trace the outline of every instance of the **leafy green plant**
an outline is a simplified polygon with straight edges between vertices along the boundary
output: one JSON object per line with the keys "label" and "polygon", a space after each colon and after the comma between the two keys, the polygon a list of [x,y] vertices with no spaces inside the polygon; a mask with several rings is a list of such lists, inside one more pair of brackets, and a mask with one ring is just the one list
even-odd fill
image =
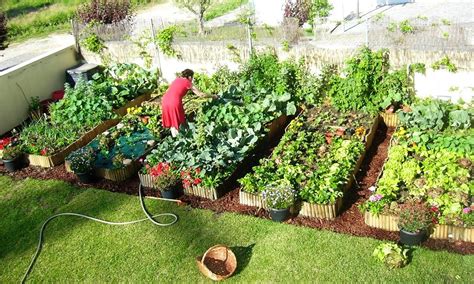
{"label": "leafy green plant", "polygon": [[405,34],[410,33],[414,33],[415,29],[410,23],[409,20],[404,20],[399,23],[399,28],[401,32]]}
{"label": "leafy green plant", "polygon": [[286,41],[282,41],[282,50],[286,52],[289,52],[290,51],[290,47],[289,42],[285,40]]}
{"label": "leafy green plant", "polygon": [[91,147],[83,147],[73,152],[66,157],[66,160],[70,162],[70,166],[72,171],[77,174],[90,173],[94,167],[95,159],[96,159],[96,155],[94,151]]}
{"label": "leafy green plant", "polygon": [[90,33],[89,35],[84,38],[81,42],[85,49],[94,53],[100,54],[106,47],[104,41],[95,33]]}
{"label": "leafy green plant", "polygon": [[423,63],[413,63],[412,65],[411,63],[409,67],[411,72],[417,72],[423,74],[427,73],[426,72],[426,65]]}
{"label": "leafy green plant", "polygon": [[176,33],[180,32],[180,30],[178,26],[173,26],[173,25],[158,31],[158,32],[155,39],[161,51],[162,52],[166,55],[170,57],[175,57],[180,58],[181,54],[172,47],[173,43],[174,37]]}
{"label": "leafy green plant", "polygon": [[13,160],[21,156],[22,152],[22,150],[21,146],[15,146],[9,145],[4,148],[2,154],[2,159],[5,160]]}
{"label": "leafy green plant", "polygon": [[442,68],[446,68],[448,71],[453,73],[457,72],[457,67],[451,62],[449,57],[446,54],[444,57],[437,61],[433,63],[431,67],[435,70],[438,70]]}
{"label": "leafy green plant", "polygon": [[309,22],[312,26],[313,25],[315,20],[319,18],[319,19],[328,17],[333,7],[329,2],[328,0],[312,0],[312,3],[309,15]]}
{"label": "leafy green plant", "polygon": [[396,244],[392,243],[382,243],[376,247],[372,255],[378,260],[385,264],[388,268],[392,269],[397,268],[402,268],[408,264],[408,256],[407,258],[408,249],[405,249]]}

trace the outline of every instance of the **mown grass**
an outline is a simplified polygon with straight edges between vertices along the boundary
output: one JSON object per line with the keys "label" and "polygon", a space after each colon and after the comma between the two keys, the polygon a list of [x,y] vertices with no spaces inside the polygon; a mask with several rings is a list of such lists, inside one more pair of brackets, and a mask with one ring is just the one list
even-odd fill
{"label": "mown grass", "polygon": [[222,0],[209,8],[205,13],[204,16],[204,20],[207,21],[211,20],[215,18],[219,17],[248,3],[248,0]]}
{"label": "mown grass", "polygon": [[[79,5],[86,1],[80,0],[6,0],[0,5],[0,9],[6,12],[8,19],[8,36],[10,42],[16,42],[53,33],[71,31],[71,26],[70,21],[73,17],[76,10]],[[205,20],[211,20],[237,8],[242,5],[248,3],[248,0],[222,0],[210,8],[205,15]],[[165,0],[131,0],[134,7],[142,9],[152,4],[159,4],[165,2]]]}
{"label": "mown grass", "polygon": [[[238,259],[238,271],[228,282],[250,283],[351,282],[383,282],[412,283],[454,282],[467,283],[473,280],[474,255],[466,256],[417,248],[412,254],[412,261],[407,267],[396,270],[389,270],[370,256],[380,241],[276,223],[252,217],[233,214],[216,214],[210,211],[179,207],[173,203],[151,200],[146,201],[151,213],[172,212],[179,215],[179,223],[170,227],[157,227],[148,222],[125,226],[109,226],[73,217],[62,217],[51,222],[46,231],[43,250],[28,280],[36,282],[99,282],[181,283],[208,282],[196,268],[195,257],[203,253],[213,244],[226,244],[232,248]],[[8,177],[0,176],[0,276],[0,283],[11,283],[19,281],[28,265],[37,243],[38,231],[43,221],[52,214],[62,212],[77,212],[115,221],[127,221],[143,217],[137,197],[91,189],[80,189],[60,181],[41,181],[30,179],[14,182]]]}
{"label": "mown grass", "polygon": [[[57,32],[66,32],[71,30],[70,21],[73,17],[76,10],[79,5],[86,1],[80,0],[24,0],[20,1],[16,0],[5,0],[0,8],[7,13],[8,20],[8,31],[9,41],[16,42],[30,38],[37,37]],[[164,0],[132,0],[132,4],[137,7],[141,7],[146,5],[162,3]]]}

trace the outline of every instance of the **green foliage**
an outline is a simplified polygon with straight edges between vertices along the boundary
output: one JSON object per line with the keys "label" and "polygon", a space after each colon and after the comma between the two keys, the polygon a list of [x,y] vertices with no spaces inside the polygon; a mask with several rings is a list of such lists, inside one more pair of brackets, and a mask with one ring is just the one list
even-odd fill
{"label": "green foliage", "polygon": [[268,207],[272,209],[285,209],[289,208],[294,205],[295,197],[295,192],[288,183],[289,182],[284,180],[282,181],[278,181],[273,184],[268,186],[267,189],[262,192],[262,198],[265,203]]}
{"label": "green foliage", "polygon": [[219,93],[219,99],[203,104],[201,109],[197,112],[193,123],[188,123],[188,128],[180,128],[180,134],[175,138],[167,137],[147,159],[151,167],[161,162],[169,162],[175,165],[181,170],[200,169],[199,178],[202,178],[203,185],[213,189],[232,173],[240,162],[245,158],[256,145],[258,141],[267,131],[264,126],[282,114],[293,115],[297,112],[296,103],[301,100],[302,81],[311,77],[304,68],[304,64],[297,64],[291,61],[279,62],[277,57],[270,53],[253,56],[247,64],[243,65],[238,73],[222,69],[212,76],[198,75],[196,83],[205,90]]}
{"label": "green foliage", "polygon": [[408,249],[405,249],[396,244],[392,243],[382,243],[376,247],[372,255],[378,260],[385,264],[388,268],[392,269],[397,268],[401,268],[408,264],[408,256],[407,258]]}
{"label": "green foliage", "polygon": [[402,33],[404,34],[413,33],[415,32],[415,29],[408,20],[404,20],[398,23],[394,22],[390,22],[388,26],[387,25],[387,30],[390,32],[394,32],[398,30]]}
{"label": "green foliage", "polygon": [[96,156],[95,153],[93,149],[89,147],[83,147],[73,152],[66,157],[66,160],[70,162],[70,166],[72,171],[75,173],[89,173],[92,171],[95,161]]}
{"label": "green foliage", "polygon": [[448,71],[453,73],[457,72],[457,67],[452,63],[447,55],[444,56],[444,57],[437,61],[433,63],[431,67],[435,70],[438,70],[442,68],[446,68]]}
{"label": "green foliage", "polygon": [[[277,147],[273,151],[272,156],[261,160],[259,166],[254,167],[252,173],[239,180],[243,190],[252,193],[258,193],[264,191],[267,185],[284,180],[288,181],[297,192],[300,198],[311,203],[323,204],[334,203],[338,197],[342,196],[342,191],[356,162],[365,147],[354,129],[363,129],[363,134],[374,120],[364,114],[352,113],[341,113],[332,108],[325,106],[310,109],[303,113],[295,120],[291,122]],[[338,125],[346,130],[343,137],[338,137],[333,128]],[[335,136],[329,144],[324,135],[328,134]]]}
{"label": "green foliage", "polygon": [[422,231],[426,231],[433,225],[433,221],[434,215],[426,205],[422,203],[417,203],[412,201],[405,204],[401,211],[399,216],[398,227],[402,230],[413,233],[417,233]]}
{"label": "green foliage", "polygon": [[333,8],[333,7],[329,2],[328,0],[312,0],[312,3],[309,15],[309,22],[312,26],[313,25],[315,20],[317,19],[326,18],[329,16],[330,12]]}
{"label": "green foliage", "polygon": [[427,73],[426,72],[426,65],[423,63],[414,63],[409,65],[409,68],[411,72],[417,72],[423,74]]}
{"label": "green foliage", "polygon": [[286,52],[289,52],[290,50],[290,45],[288,41],[284,40],[281,44],[282,44],[282,50]]}
{"label": "green foliage", "polygon": [[85,49],[94,53],[100,54],[106,47],[104,42],[98,35],[94,33],[90,33],[89,35],[84,38],[81,42]]}
{"label": "green foliage", "polygon": [[373,52],[365,46],[353,57],[348,60],[344,69],[345,77],[332,76],[329,82],[330,89],[328,91],[328,95],[331,99],[333,105],[337,108],[344,111],[363,111],[369,113],[376,113],[392,104],[396,106],[411,102],[409,78],[405,68],[390,72],[389,69],[389,54],[387,50],[382,50]]}
{"label": "green foliage", "polygon": [[247,4],[249,0],[225,0],[214,4],[209,7],[204,14],[204,21],[208,21],[221,16],[242,6]]}
{"label": "green foliage", "polygon": [[5,160],[13,160],[16,158],[20,157],[22,154],[22,147],[20,146],[15,146],[9,145],[3,149],[2,155],[2,159]]}
{"label": "green foliage", "polygon": [[172,44],[173,44],[174,37],[176,33],[180,32],[180,30],[178,26],[170,26],[168,27],[163,29],[159,31],[156,35],[156,36],[155,40],[161,52],[170,57],[174,57],[181,58],[181,54],[173,48]]}
{"label": "green foliage", "polygon": [[20,135],[20,140],[23,148],[26,153],[33,154],[51,155],[68,146],[78,139],[85,131],[85,126],[75,124],[73,125],[66,125],[61,123],[57,124],[52,122],[46,118],[41,118],[23,129]]}
{"label": "green foliage", "polygon": [[150,69],[152,66],[152,62],[153,58],[151,54],[148,52],[148,48],[149,44],[153,42],[153,40],[149,32],[144,32],[135,38],[130,38],[131,42],[136,46],[142,59],[144,63],[145,68]]}
{"label": "green foliage", "polygon": [[45,151],[50,154],[66,147],[79,138],[85,131],[89,130],[103,121],[117,116],[111,110],[121,107],[130,100],[144,93],[152,91],[156,88],[156,72],[148,71],[135,64],[113,64],[101,74],[95,74],[93,80],[87,82],[81,81],[76,84],[75,88],[71,88],[66,84],[65,98],[50,106],[50,118],[41,120],[28,126],[22,131],[20,138],[23,142],[27,153],[36,154]]}
{"label": "green foliage", "polygon": [[394,135],[396,143],[389,149],[388,160],[384,166],[383,175],[377,183],[377,187],[371,198],[361,206],[361,209],[376,215],[382,212],[396,213],[399,207],[404,205],[410,198],[415,198],[423,201],[429,205],[436,214],[436,218],[440,224],[450,224],[458,226],[471,226],[469,215],[465,215],[464,210],[470,212],[467,208],[471,206],[474,186],[472,178],[472,167],[474,144],[474,130],[470,127],[473,115],[472,107],[451,104],[446,102],[435,100],[422,100],[413,105],[411,113],[400,113],[402,125],[409,128],[400,127]]}
{"label": "green foliage", "polygon": [[409,20],[404,20],[399,23],[399,28],[401,32],[405,34],[410,33],[414,33],[415,29],[410,23]]}

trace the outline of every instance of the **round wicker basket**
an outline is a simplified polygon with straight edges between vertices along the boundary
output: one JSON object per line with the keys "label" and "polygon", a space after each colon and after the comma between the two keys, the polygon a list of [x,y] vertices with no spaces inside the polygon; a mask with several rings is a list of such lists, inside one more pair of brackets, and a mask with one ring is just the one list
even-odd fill
{"label": "round wicker basket", "polygon": [[[198,267],[202,274],[209,278],[213,280],[218,281],[225,279],[231,276],[235,272],[237,265],[237,261],[235,256],[233,252],[227,247],[223,245],[215,245],[206,251],[203,256],[199,256],[196,260]],[[216,261],[223,264],[225,267],[224,271],[211,271],[212,267],[207,267],[209,266],[205,263],[209,261]]]}

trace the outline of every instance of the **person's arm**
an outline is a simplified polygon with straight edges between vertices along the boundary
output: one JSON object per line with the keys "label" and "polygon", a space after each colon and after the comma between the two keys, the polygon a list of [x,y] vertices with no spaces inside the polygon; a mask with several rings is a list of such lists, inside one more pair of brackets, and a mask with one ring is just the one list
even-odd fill
{"label": "person's arm", "polygon": [[204,93],[199,90],[194,86],[192,86],[191,89],[192,92],[197,95],[201,97],[210,98],[216,99],[217,97],[216,95],[212,95]]}

